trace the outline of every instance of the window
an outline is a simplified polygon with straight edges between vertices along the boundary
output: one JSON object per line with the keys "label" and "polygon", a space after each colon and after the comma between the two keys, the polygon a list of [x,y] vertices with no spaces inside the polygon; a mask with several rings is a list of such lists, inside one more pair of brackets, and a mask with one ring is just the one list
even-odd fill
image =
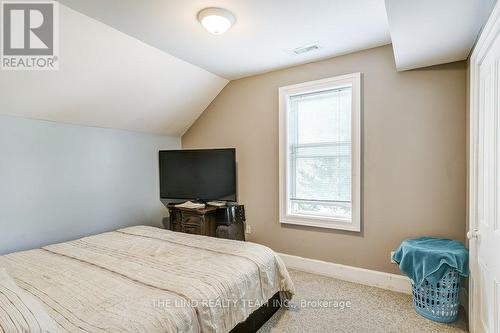
{"label": "window", "polygon": [[279,89],[280,101],[280,222],[355,231],[360,231],[360,167],[361,163],[360,130],[361,125],[360,108],[361,104],[360,73],[356,73],[332,78],[283,87]]}

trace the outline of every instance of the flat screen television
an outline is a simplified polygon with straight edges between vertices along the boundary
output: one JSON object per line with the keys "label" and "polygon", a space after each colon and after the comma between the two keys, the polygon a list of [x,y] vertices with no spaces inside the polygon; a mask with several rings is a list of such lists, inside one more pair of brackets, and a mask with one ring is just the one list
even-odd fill
{"label": "flat screen television", "polygon": [[228,148],[226,149],[175,150],[159,151],[160,190],[160,197],[162,200],[175,201],[197,200],[206,201],[215,200],[236,201],[236,173],[235,148]]}

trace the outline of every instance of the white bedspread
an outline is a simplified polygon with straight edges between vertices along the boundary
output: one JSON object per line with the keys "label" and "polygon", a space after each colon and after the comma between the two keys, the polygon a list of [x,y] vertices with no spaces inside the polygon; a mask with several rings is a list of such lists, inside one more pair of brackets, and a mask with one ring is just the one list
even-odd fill
{"label": "white bedspread", "polygon": [[294,292],[293,284],[281,259],[268,247],[248,242],[242,242],[178,233],[152,227],[138,226],[101,234],[74,241],[49,246],[39,249],[0,256],[0,264],[14,279],[18,286],[34,296],[43,304],[62,332],[228,332],[257,308],[279,291],[283,299],[290,299]]}

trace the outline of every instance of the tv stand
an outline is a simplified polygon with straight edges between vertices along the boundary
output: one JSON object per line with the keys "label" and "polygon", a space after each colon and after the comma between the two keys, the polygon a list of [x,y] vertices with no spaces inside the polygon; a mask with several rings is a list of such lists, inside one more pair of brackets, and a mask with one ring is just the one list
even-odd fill
{"label": "tv stand", "polygon": [[245,241],[245,217],[244,206],[236,204],[227,205],[223,207],[205,206],[206,208],[194,209],[175,207],[175,204],[168,204],[167,207],[169,211],[169,219],[165,219],[164,225],[166,229],[174,231],[207,236]]}

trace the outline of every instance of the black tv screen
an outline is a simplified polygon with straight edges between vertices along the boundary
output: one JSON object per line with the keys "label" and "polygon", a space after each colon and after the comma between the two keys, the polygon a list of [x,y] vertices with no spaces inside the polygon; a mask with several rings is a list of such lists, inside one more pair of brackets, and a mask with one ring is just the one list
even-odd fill
{"label": "black tv screen", "polygon": [[160,199],[185,200],[215,200],[236,201],[236,173],[235,148],[223,149],[187,150],[175,150],[159,151],[159,158],[160,182]]}

